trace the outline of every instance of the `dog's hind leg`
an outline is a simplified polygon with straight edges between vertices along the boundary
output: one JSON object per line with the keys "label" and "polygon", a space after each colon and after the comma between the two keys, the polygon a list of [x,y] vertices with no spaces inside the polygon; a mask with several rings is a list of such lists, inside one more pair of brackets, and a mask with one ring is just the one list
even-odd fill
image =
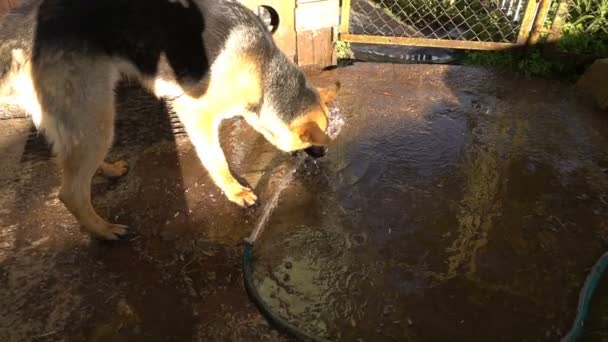
{"label": "dog's hind leg", "polygon": [[98,60],[71,55],[65,55],[59,64],[51,59],[40,62],[35,67],[35,85],[43,110],[41,127],[52,145],[63,173],[59,197],[68,209],[85,229],[94,236],[106,239],[116,239],[127,233],[127,226],[109,223],[98,215],[91,202],[91,179],[101,165],[112,143],[114,126],[114,85],[118,77],[111,64]]}
{"label": "dog's hind leg", "polygon": [[[65,156],[60,157],[60,165],[63,170],[62,187],[60,193],[60,198],[69,210],[84,227],[87,231],[96,236],[107,239],[116,239],[127,232],[127,226],[107,222],[97,214],[91,203],[91,180],[94,174],[103,160],[111,144],[111,126],[106,126],[107,129],[98,131],[96,137],[85,143],[74,146],[67,152]],[[98,113],[98,118],[100,115],[113,116],[107,114]]]}

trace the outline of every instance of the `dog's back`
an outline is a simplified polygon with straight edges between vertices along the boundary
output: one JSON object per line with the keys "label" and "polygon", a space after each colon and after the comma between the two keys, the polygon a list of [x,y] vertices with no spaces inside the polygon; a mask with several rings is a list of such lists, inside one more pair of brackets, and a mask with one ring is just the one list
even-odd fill
{"label": "dog's back", "polygon": [[[133,71],[144,77],[151,77],[157,74],[161,57],[165,57],[167,62],[178,83],[189,91],[196,91],[197,84],[207,76],[210,67],[225,45],[228,37],[235,27],[242,25],[249,28],[249,33],[257,35],[250,41],[258,43],[271,38],[259,18],[236,2],[216,0],[190,0],[181,2],[165,0],[123,0],[101,1],[66,0],[44,0],[40,6],[33,55],[34,62],[38,64],[58,53],[78,54],[88,57],[108,57],[129,61],[137,70],[120,70],[126,73]],[[268,44],[259,51],[267,53],[274,44]]]}
{"label": "dog's back", "polygon": [[[167,95],[171,96],[183,91],[199,97],[205,90],[210,67],[225,48],[228,38],[240,26],[239,50],[253,53],[260,65],[275,64],[274,68],[262,76],[266,88],[273,88],[268,93],[275,96],[275,102],[287,119],[300,111],[299,102],[293,102],[294,94],[285,94],[286,90],[297,94],[306,89],[304,77],[286,58],[273,43],[271,34],[256,15],[236,1],[226,0],[118,0],[106,1],[84,0],[25,0],[24,15],[10,16],[0,21],[0,61],[0,96],[26,94],[25,99],[19,103],[35,115],[40,111],[32,95],[34,91],[30,75],[30,60],[39,65],[46,60],[65,64],[59,60],[69,56],[99,60],[111,58],[116,62],[125,61],[127,63],[113,63],[119,68],[117,77],[128,76],[148,80],[156,76],[178,83],[181,89],[172,88],[165,94],[160,90],[159,96]],[[29,82],[17,92],[15,79],[20,76]],[[149,81],[145,86],[154,87]],[[313,100],[309,93],[306,99]],[[31,10],[38,7],[38,11]]]}

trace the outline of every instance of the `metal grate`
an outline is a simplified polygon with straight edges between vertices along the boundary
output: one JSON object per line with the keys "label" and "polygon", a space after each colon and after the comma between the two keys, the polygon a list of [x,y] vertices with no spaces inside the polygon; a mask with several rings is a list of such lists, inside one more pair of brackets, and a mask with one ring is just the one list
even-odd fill
{"label": "metal grate", "polygon": [[[129,122],[123,118],[118,118],[116,124],[119,141],[115,142],[118,145],[148,144],[154,141],[159,141],[164,139],[169,140],[176,136],[181,136],[186,135],[185,128],[175,113],[170,112],[168,119],[160,122],[153,122],[153,126],[148,130],[141,131],[141,121],[137,125],[137,121]],[[49,160],[53,156],[51,147],[43,135],[39,133],[32,124],[20,161],[25,162],[44,161]],[[171,132],[167,132],[169,128]]]}
{"label": "metal grate", "polygon": [[349,33],[356,35],[366,35],[467,41],[478,42],[517,43],[524,16],[527,9],[528,0],[351,0]]}

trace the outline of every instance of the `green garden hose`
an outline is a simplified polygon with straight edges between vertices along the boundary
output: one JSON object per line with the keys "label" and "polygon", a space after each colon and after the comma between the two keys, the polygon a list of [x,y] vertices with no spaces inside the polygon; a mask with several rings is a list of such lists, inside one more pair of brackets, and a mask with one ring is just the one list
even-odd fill
{"label": "green garden hose", "polygon": [[589,312],[591,299],[600,282],[601,278],[608,268],[608,252],[605,252],[595,264],[588,275],[580,294],[577,309],[577,315],[571,329],[568,334],[564,337],[562,341],[567,342],[575,342],[581,339],[585,322]]}
{"label": "green garden hose", "polygon": [[[271,308],[262,300],[254,284],[253,277],[254,272],[253,261],[253,244],[249,239],[245,239],[244,246],[243,267],[245,288],[251,301],[255,304],[258,309],[271,325],[281,332],[286,334],[301,341],[323,341],[322,339],[308,334],[300,330],[272,312]],[[580,340],[582,336],[584,325],[589,313],[591,299],[601,280],[603,275],[608,269],[608,252],[605,252],[595,264],[588,275],[581,291],[577,308],[577,315],[571,329],[568,333],[562,340],[564,342],[575,342]]]}
{"label": "green garden hose", "polygon": [[244,284],[248,295],[251,301],[255,304],[258,309],[271,325],[279,331],[301,341],[319,342],[324,340],[314,336],[309,335],[273,313],[270,307],[262,300],[255,286],[253,279],[254,270],[253,263],[253,243],[250,239],[245,239],[244,244],[243,264],[244,280]]}

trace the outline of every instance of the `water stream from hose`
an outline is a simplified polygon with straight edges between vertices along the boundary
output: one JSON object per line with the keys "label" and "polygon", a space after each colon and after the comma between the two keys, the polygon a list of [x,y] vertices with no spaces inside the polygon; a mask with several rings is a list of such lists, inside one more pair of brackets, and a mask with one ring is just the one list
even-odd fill
{"label": "water stream from hose", "polygon": [[257,222],[253,231],[248,239],[249,242],[253,244],[260,235],[265,227],[272,212],[276,208],[280,196],[283,191],[291,182],[296,172],[305,159],[302,155],[298,155],[296,161],[289,167],[284,175],[283,175],[269,201],[267,201]]}
{"label": "water stream from hose", "polygon": [[[248,239],[249,242],[253,244],[256,241],[263,231],[271,214],[276,207],[281,194],[293,180],[295,174],[304,161],[306,157],[302,155],[296,155],[296,161],[286,167],[286,168],[279,177],[282,177],[276,186],[272,195],[265,205],[252,233]],[[328,136],[333,140],[338,136],[344,123],[344,120],[338,108],[330,108],[329,121],[327,132]],[[279,174],[282,172],[276,172]]]}

